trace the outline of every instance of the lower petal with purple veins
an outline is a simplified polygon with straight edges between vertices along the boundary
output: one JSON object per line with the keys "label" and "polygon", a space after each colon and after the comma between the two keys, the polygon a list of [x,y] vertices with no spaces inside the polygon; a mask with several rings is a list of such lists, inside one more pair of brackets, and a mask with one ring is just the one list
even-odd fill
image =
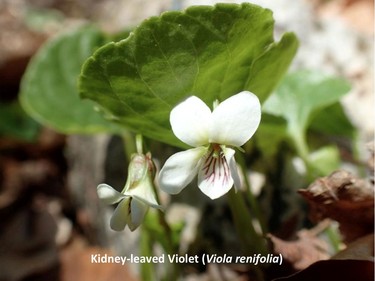
{"label": "lower petal with purple veins", "polygon": [[[198,186],[202,192],[212,199],[218,198],[227,193],[233,185],[233,179],[231,174],[231,170],[229,166],[229,160],[220,146],[216,144],[212,144],[211,148],[208,152],[204,157],[198,173]],[[229,153],[228,152],[228,156],[233,157],[234,151],[233,149],[233,154]]]}

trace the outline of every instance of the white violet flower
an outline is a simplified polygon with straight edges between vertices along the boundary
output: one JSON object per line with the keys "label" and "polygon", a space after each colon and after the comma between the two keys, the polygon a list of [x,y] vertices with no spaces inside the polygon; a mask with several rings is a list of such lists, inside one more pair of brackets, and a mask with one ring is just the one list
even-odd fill
{"label": "white violet flower", "polygon": [[141,224],[147,211],[148,211],[149,206],[157,208],[160,208],[155,196],[153,179],[155,175],[155,168],[150,155],[148,152],[146,155],[140,154],[134,154],[131,159],[128,170],[128,178],[124,188],[121,193],[110,186],[106,184],[100,184],[97,188],[97,192],[100,199],[107,204],[114,204],[119,202],[111,218],[110,223],[111,228],[116,231],[122,231],[127,224],[129,228],[132,232]]}
{"label": "white violet flower", "polygon": [[173,108],[170,114],[170,121],[172,129],[177,138],[194,148],[173,154],[166,162],[159,175],[160,188],[170,194],[177,194],[184,188],[198,175],[198,186],[202,192],[212,199],[220,197],[228,192],[234,184],[235,188],[239,188],[241,184],[234,157],[235,151],[232,147],[240,147],[252,137],[259,125],[261,117],[261,108],[259,100],[256,95],[248,91],[244,91],[231,97],[214,107],[213,111],[198,97],[192,96]]}

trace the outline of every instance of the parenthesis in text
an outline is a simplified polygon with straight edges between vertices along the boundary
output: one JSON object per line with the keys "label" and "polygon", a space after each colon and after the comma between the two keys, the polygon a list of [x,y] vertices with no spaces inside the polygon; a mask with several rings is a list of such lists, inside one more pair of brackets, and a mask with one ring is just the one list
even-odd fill
{"label": "parenthesis in text", "polygon": [[280,262],[279,265],[283,264],[282,263],[283,258],[281,253],[279,254],[280,258]]}
{"label": "parenthesis in text", "polygon": [[203,265],[207,265],[205,263],[205,255],[207,254],[203,254],[202,257],[202,261]]}

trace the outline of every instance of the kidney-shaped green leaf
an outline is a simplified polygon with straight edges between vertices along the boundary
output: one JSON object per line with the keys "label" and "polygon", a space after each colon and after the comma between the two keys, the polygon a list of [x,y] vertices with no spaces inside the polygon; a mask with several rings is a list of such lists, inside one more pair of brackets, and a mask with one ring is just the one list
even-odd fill
{"label": "kidney-shaped green leaf", "polygon": [[[265,103],[262,110],[272,115],[280,116],[287,120],[287,132],[289,136],[294,142],[301,156],[307,159],[308,150],[306,140],[306,131],[311,122],[313,117],[322,112],[322,110],[334,105],[339,101],[341,97],[349,91],[350,87],[347,81],[339,78],[329,77],[317,71],[300,71],[287,76],[275,92]],[[338,120],[335,115],[331,115],[327,112],[323,114],[327,120],[318,119],[328,124],[334,123],[331,120]],[[327,127],[325,123],[321,123],[322,131],[328,131],[323,127]],[[335,131],[341,132],[343,130],[339,129]],[[344,127],[349,127],[346,123]],[[342,124],[335,124],[338,126]]]}
{"label": "kidney-shaped green leaf", "polygon": [[320,110],[336,103],[344,95],[349,91],[350,85],[343,79],[339,78],[329,77],[317,71],[301,71],[289,75],[285,78],[274,94],[270,97],[264,105],[263,110],[268,113],[285,118],[288,122],[289,133],[301,132],[304,134],[314,114],[319,114]]}
{"label": "kidney-shaped green leaf", "polygon": [[290,33],[284,35],[280,42],[275,43],[273,37],[273,20],[271,11],[251,4],[218,4],[214,6],[193,6],[182,12],[174,11],[165,13],[158,17],[153,17],[145,21],[126,39],[117,43],[110,43],[99,49],[84,65],[80,78],[80,91],[82,97],[91,99],[98,103],[108,115],[132,130],[154,139],[175,145],[182,145],[171,132],[169,121],[169,114],[174,105],[191,95],[196,95],[210,105],[215,99],[222,100],[243,90],[253,91],[261,101],[265,100],[285,72],[295,54],[298,44],[294,35]]}
{"label": "kidney-shaped green leaf", "polygon": [[31,61],[22,80],[20,96],[20,100],[23,107],[31,116],[43,124],[51,127],[58,131],[65,133],[89,133],[115,131],[116,127],[110,122],[104,119],[94,108],[95,104],[88,100],[82,101],[79,97],[77,85],[77,80],[83,63],[92,53],[95,49],[105,43],[104,37],[100,31],[95,28],[86,26],[58,36],[45,44]]}

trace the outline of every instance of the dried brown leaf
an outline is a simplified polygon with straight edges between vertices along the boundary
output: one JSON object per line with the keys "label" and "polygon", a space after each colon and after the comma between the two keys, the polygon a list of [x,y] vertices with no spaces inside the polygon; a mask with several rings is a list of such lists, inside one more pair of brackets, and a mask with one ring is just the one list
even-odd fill
{"label": "dried brown leaf", "polygon": [[368,235],[363,237],[351,243],[343,250],[339,252],[331,258],[334,259],[341,259],[362,260],[368,260],[373,261],[374,259],[374,234],[370,234]]}
{"label": "dried brown leaf", "polygon": [[345,171],[339,170],[326,177],[320,178],[315,181],[305,190],[299,190],[299,193],[306,199],[310,206],[310,218],[314,221],[319,221],[325,218],[330,218],[340,223],[340,230],[344,238],[345,242],[349,243],[369,233],[373,233],[374,223],[374,189],[372,184],[368,181],[360,179]]}
{"label": "dried brown leaf", "polygon": [[314,234],[310,231],[302,230],[297,233],[298,239],[294,241],[285,241],[278,238],[270,234],[268,236],[271,241],[273,247],[273,251],[278,254],[282,254],[283,258],[291,263],[295,269],[300,270],[305,268],[317,261],[327,259],[329,258],[328,249],[328,245],[324,241],[320,239]]}

